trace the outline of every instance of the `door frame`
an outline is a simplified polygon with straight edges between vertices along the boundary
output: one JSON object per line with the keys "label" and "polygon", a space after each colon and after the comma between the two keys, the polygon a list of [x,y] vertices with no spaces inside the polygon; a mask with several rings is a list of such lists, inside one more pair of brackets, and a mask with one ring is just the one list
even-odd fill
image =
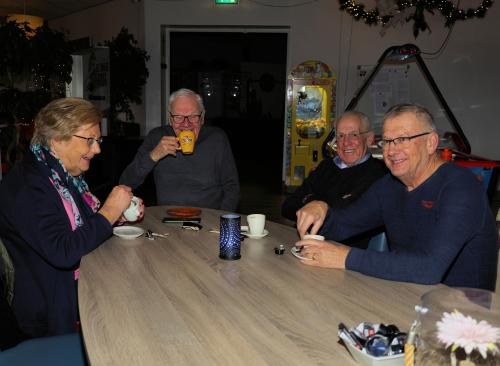
{"label": "door frame", "polygon": [[[288,80],[288,70],[291,70],[290,59],[291,59],[290,40],[291,26],[256,26],[248,25],[244,26],[238,25],[220,25],[216,26],[212,25],[200,25],[196,26],[192,25],[163,25],[161,28],[161,77],[161,125],[167,124],[168,119],[167,102],[167,98],[170,94],[170,69],[169,67],[171,59],[170,38],[170,33],[175,32],[187,32],[200,33],[204,32],[237,33],[285,33],[287,37],[286,52],[285,75],[283,75],[284,80]],[[286,85],[285,87],[284,103],[283,138],[282,156],[284,160],[286,149],[286,140],[287,136],[286,123],[286,110],[287,104]],[[283,160],[282,165],[282,179],[284,176],[286,167]]]}

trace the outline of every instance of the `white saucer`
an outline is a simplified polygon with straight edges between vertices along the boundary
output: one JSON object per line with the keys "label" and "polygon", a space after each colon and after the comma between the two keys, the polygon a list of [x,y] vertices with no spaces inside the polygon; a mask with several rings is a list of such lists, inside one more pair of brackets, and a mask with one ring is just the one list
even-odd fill
{"label": "white saucer", "polygon": [[140,228],[141,227],[129,226],[121,226],[113,228],[113,234],[120,237],[124,239],[134,239],[144,234],[144,229]]}
{"label": "white saucer", "polygon": [[298,248],[294,246],[290,250],[293,255],[297,258],[303,260],[312,260],[312,258],[308,258],[301,256]]}
{"label": "white saucer", "polygon": [[253,235],[248,232],[246,232],[242,231],[241,233],[247,237],[250,238],[255,239],[259,239],[264,237],[268,235],[269,234],[268,230],[264,229],[263,233],[258,235]]}

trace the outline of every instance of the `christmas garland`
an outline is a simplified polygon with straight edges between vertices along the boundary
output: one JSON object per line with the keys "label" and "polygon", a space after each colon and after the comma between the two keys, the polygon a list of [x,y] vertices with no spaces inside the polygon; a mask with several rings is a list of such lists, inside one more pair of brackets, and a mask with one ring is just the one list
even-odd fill
{"label": "christmas garland", "polygon": [[[449,27],[454,24],[457,20],[464,20],[474,18],[483,18],[488,8],[492,6],[494,0],[483,0],[480,6],[475,9],[471,8],[465,10],[457,9],[451,1],[447,0],[398,0],[394,9],[398,13],[408,8],[415,7],[415,13],[405,19],[407,21],[414,20],[414,24],[413,28],[415,37],[417,37],[419,30],[424,30],[429,29],[424,17],[424,9],[434,15],[433,9],[437,9],[446,19],[445,26]],[[380,15],[378,8],[376,8],[366,11],[364,5],[358,4],[353,0],[339,0],[340,5],[340,9],[345,11],[358,20],[363,19],[366,24],[371,25],[376,25],[380,24],[385,25],[389,22],[394,15]]]}

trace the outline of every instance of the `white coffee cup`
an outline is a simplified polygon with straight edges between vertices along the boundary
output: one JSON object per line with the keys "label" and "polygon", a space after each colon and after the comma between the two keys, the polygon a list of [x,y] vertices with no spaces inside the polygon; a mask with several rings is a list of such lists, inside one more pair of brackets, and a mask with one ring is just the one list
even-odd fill
{"label": "white coffee cup", "polygon": [[306,239],[311,239],[316,240],[323,241],[325,240],[324,236],[318,235],[309,234],[305,234],[303,237],[304,241]]}
{"label": "white coffee cup", "polygon": [[133,222],[135,221],[139,218],[140,212],[139,213],[140,206],[140,200],[138,197],[134,196],[131,201],[130,205],[123,213],[124,217],[128,220],[127,221]]}
{"label": "white coffee cup", "polygon": [[249,229],[249,233],[252,235],[261,235],[265,232],[264,231],[266,216],[263,214],[252,214],[247,216],[247,220]]}

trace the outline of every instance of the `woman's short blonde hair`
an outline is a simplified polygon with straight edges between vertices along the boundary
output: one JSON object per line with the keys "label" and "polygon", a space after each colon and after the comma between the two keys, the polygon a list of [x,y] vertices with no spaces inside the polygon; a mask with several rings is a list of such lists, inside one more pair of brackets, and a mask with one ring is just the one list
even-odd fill
{"label": "woman's short blonde hair", "polygon": [[100,123],[102,115],[101,111],[93,104],[86,100],[79,98],[63,98],[52,101],[40,110],[35,119],[34,133],[31,142],[33,144],[40,144],[47,147],[50,145],[50,141],[54,139],[61,140],[69,140],[76,131],[81,127],[87,125],[95,125]]}

